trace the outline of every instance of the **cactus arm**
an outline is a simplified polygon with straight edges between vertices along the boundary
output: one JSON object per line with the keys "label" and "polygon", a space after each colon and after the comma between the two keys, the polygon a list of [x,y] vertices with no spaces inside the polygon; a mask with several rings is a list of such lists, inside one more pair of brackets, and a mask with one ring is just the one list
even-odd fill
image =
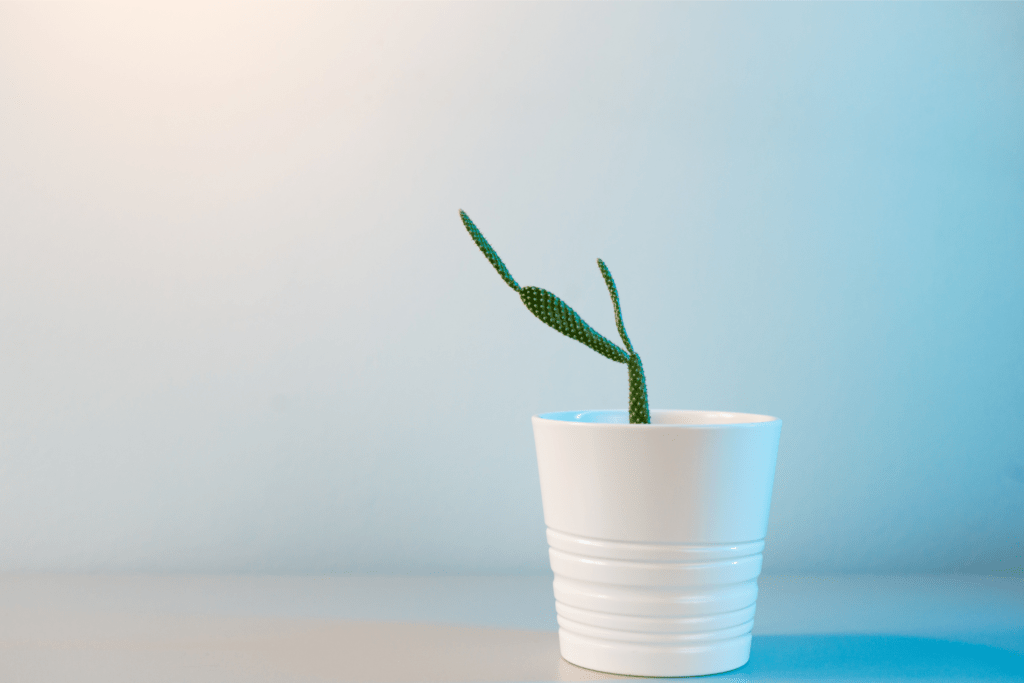
{"label": "cactus arm", "polygon": [[460,210],[460,215],[464,225],[474,241],[492,265],[507,284],[517,292],[521,292],[521,287],[514,279],[503,262],[466,213]]}
{"label": "cactus arm", "polygon": [[625,328],[622,317],[619,299],[616,286],[610,271],[604,262],[599,258],[597,262],[604,278],[607,287],[613,304],[617,329],[627,351],[631,355],[635,353],[627,334]]}
{"label": "cactus arm", "polygon": [[630,356],[624,350],[597,332],[590,326],[570,307],[554,294],[544,289],[530,286],[522,289],[520,298],[530,311],[542,321],[563,334],[582,343],[611,360],[622,363],[628,363]]}
{"label": "cactus arm", "polygon": [[602,260],[598,258],[598,263],[611,297],[614,309],[617,329],[629,354],[627,362],[629,378],[629,423],[650,424],[649,405],[645,377],[640,357],[633,348],[627,334],[622,318],[621,309],[616,285],[608,267]]}

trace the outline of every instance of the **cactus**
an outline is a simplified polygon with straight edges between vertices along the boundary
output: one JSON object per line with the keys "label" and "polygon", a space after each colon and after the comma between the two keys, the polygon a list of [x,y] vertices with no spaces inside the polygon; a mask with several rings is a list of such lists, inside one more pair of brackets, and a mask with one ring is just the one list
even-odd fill
{"label": "cactus", "polygon": [[465,212],[459,211],[462,221],[474,241],[505,282],[518,293],[523,303],[540,320],[565,335],[584,344],[609,359],[627,365],[629,382],[629,421],[633,424],[650,424],[650,417],[646,384],[641,359],[632,347],[623,322],[617,289],[611,273],[607,266],[601,259],[597,260],[613,304],[617,329],[624,345],[623,349],[594,330],[570,307],[549,291],[536,287],[522,287],[516,282],[499,256]]}

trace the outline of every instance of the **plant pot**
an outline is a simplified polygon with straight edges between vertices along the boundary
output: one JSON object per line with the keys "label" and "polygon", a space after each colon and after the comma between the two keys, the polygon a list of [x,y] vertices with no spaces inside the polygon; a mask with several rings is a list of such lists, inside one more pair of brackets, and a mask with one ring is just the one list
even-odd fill
{"label": "plant pot", "polygon": [[754,611],[782,420],[770,416],[705,411],[653,410],[650,424],[629,424],[626,411],[593,411],[545,414],[532,417],[558,618],[561,655],[570,663],[603,672],[640,676],[689,676],[719,673],[740,667],[749,660]]}

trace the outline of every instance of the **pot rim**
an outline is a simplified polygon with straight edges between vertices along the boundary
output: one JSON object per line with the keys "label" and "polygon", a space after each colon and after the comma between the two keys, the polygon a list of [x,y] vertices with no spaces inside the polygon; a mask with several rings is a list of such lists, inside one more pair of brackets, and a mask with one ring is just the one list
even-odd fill
{"label": "pot rim", "polygon": [[[564,411],[550,412],[534,415],[532,419],[590,429],[676,429],[730,429],[763,426],[782,422],[780,418],[762,414],[744,413],[730,411],[667,409],[650,409],[652,424],[629,424],[628,419],[628,411],[623,409],[598,409],[596,410]],[[677,422],[672,419],[687,418],[700,419],[710,417],[716,421],[695,421]]]}

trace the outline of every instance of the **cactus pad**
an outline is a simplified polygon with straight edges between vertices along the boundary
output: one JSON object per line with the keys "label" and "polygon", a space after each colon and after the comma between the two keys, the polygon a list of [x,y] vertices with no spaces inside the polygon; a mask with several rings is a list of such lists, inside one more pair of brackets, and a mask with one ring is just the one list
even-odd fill
{"label": "cactus pad", "polygon": [[460,211],[460,215],[464,224],[474,241],[506,283],[517,292],[521,291],[521,288],[511,275],[506,266],[486,239],[464,211]]}
{"label": "cactus pad", "polygon": [[615,344],[594,330],[570,307],[558,297],[547,290],[530,286],[522,289],[520,293],[521,300],[536,317],[563,334],[584,344],[611,360],[622,363],[628,362],[630,356]]}

